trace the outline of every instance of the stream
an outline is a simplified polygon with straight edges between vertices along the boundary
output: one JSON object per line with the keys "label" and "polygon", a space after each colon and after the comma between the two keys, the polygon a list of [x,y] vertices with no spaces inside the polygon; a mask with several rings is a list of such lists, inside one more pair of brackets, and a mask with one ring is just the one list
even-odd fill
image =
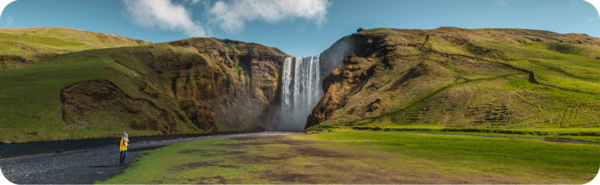
{"label": "stream", "polygon": [[[0,158],[4,158],[45,153],[52,153],[58,150],[68,151],[82,149],[88,149],[108,146],[112,145],[116,146],[119,141],[120,137],[108,138],[90,139],[74,140],[50,141],[35,142],[11,144],[0,144]],[[188,134],[170,135],[148,136],[130,136],[129,139],[131,144],[142,142],[168,140],[186,138],[195,137],[210,136],[227,135],[241,133],[252,133],[250,132],[220,132],[216,133]]]}

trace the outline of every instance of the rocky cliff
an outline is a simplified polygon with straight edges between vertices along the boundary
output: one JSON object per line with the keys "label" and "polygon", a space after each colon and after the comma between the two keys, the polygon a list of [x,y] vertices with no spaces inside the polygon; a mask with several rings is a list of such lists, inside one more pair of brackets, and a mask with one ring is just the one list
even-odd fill
{"label": "rocky cliff", "polygon": [[[278,75],[283,60],[287,55],[277,49],[251,43],[209,38],[196,38],[149,46],[149,48],[112,52],[108,54],[115,62],[138,74],[133,79],[119,78],[122,74],[111,68],[106,68],[107,72],[117,79],[131,81],[138,91],[161,103],[164,107],[159,112],[145,111],[132,111],[127,107],[146,107],[150,110],[153,106],[143,105],[147,103],[127,99],[115,101],[120,96],[106,93],[104,99],[115,102],[107,107],[125,107],[121,112],[132,118],[130,123],[133,128],[158,130],[167,133],[176,133],[178,129],[171,129],[177,125],[175,120],[190,124],[191,129],[199,129],[210,132],[233,130],[250,130],[261,129],[260,119],[266,112],[275,99],[278,87]],[[66,115],[76,115],[68,112],[79,112],[75,109],[71,111],[66,104],[63,108]],[[97,111],[106,109],[78,106],[85,110]],[[84,91],[88,97],[99,96],[88,91]],[[77,120],[67,116],[64,121],[75,123],[70,119]],[[95,106],[104,103],[94,102],[89,106]]]}
{"label": "rocky cliff", "polygon": [[31,141],[103,137],[117,135],[123,131],[136,135],[215,132],[220,131],[252,131],[265,129],[264,121],[271,105],[278,101],[279,85],[279,73],[285,57],[292,57],[277,49],[257,44],[211,38],[193,38],[178,41],[138,46],[90,50],[62,54],[50,59],[16,69],[3,70],[0,74],[1,93],[0,107],[11,107],[0,109],[0,137],[5,143]]}
{"label": "rocky cliff", "polygon": [[465,29],[445,27],[432,30],[378,29],[362,31],[343,38],[322,54],[322,58],[334,55],[343,55],[336,59],[338,65],[323,81],[324,96],[309,116],[306,126],[307,130],[318,130],[325,127],[354,126],[377,126],[392,127],[412,125],[432,127],[493,128],[541,128],[564,127],[599,127],[600,123],[593,117],[599,113],[600,73],[600,39],[580,34],[559,34],[546,31],[514,29]]}

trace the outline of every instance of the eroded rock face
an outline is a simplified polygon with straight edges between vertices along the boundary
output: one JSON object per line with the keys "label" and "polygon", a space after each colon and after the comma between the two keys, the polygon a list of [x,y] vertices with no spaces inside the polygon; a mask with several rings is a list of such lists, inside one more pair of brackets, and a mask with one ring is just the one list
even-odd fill
{"label": "eroded rock face", "polygon": [[[324,97],[313,110],[307,121],[306,129],[333,119],[337,122],[351,124],[366,117],[375,117],[384,112],[404,106],[409,102],[408,100],[426,96],[426,93],[440,87],[435,86],[421,85],[425,83],[440,84],[452,82],[454,78],[446,69],[427,61],[429,45],[425,45],[423,52],[418,49],[429,34],[434,35],[431,31],[421,30],[400,30],[381,29],[376,31],[364,31],[345,37],[352,46],[345,46],[350,49],[351,53],[344,53],[342,62],[323,81]],[[451,34],[442,36],[463,46],[469,51],[483,55],[498,56],[497,51],[469,44],[469,40],[456,35]],[[432,37],[433,42],[439,42],[440,37]]]}
{"label": "eroded rock face", "polygon": [[[135,89],[149,100],[156,102],[164,106],[164,110],[157,110],[151,114],[162,112],[170,112],[154,121],[149,121],[145,118],[141,118],[130,121],[133,128],[140,129],[161,130],[154,127],[143,127],[147,122],[151,125],[178,125],[168,123],[178,120],[188,125],[193,129],[209,132],[236,130],[253,130],[261,127],[261,121],[277,97],[279,83],[278,78],[280,69],[284,59],[288,55],[276,49],[256,44],[210,38],[198,38],[148,46],[142,46],[134,49],[124,50],[116,50],[108,55],[118,64],[137,74],[133,77],[111,68],[104,69],[123,87]],[[65,115],[79,115],[65,117],[65,122],[76,124],[79,117],[84,118],[85,114],[76,112],[89,109],[94,111],[105,110],[115,111],[132,116],[144,111],[131,112],[122,110],[118,108],[98,107],[95,102],[83,109],[78,109],[79,105],[89,101],[85,99],[94,99],[94,93],[89,93],[96,88],[98,82],[88,83],[81,83],[65,88],[65,92],[77,92],[77,98],[63,101]],[[130,100],[120,97],[127,97],[118,87],[113,85],[110,92],[122,92],[120,93],[109,93],[112,100],[107,100],[112,107],[120,107],[124,106],[123,102],[132,101],[145,106],[142,99]],[[165,132],[174,133],[168,128]],[[81,87],[75,91],[72,87]],[[107,81],[101,83],[111,83]]]}
{"label": "eroded rock face", "polygon": [[148,100],[132,98],[126,94],[110,81],[104,80],[90,80],[72,84],[66,87],[61,91],[60,96],[62,104],[62,112],[63,120],[69,124],[66,128],[73,129],[83,129],[97,127],[99,120],[107,119],[112,121],[112,118],[119,118],[123,119],[129,117],[128,121],[133,129],[155,130],[161,133],[177,133],[176,117],[173,111],[169,109],[161,109]]}
{"label": "eroded rock face", "polygon": [[[340,107],[343,107],[347,102],[347,96],[355,91],[360,90],[359,88],[365,84],[360,82],[368,81],[373,76],[380,76],[383,69],[392,66],[379,63],[371,58],[367,58],[375,53],[379,57],[387,54],[387,52],[394,49],[385,42],[385,36],[374,34],[359,34],[348,36],[343,38],[322,54],[329,60],[323,65],[328,66],[334,66],[331,64],[338,64],[336,68],[331,71],[327,71],[330,75],[324,78],[322,87],[325,92],[325,95],[313,110],[312,114],[309,115],[305,129],[316,125],[332,117]],[[339,62],[341,57],[343,57],[341,65]]]}
{"label": "eroded rock face", "polygon": [[[321,71],[326,77],[322,82],[324,96],[310,114],[305,129],[321,130],[330,127],[376,124],[384,126],[420,124],[452,127],[513,128],[516,123],[525,128],[561,120],[554,115],[560,115],[560,111],[546,114],[535,104],[525,102],[520,94],[527,94],[528,98],[538,100],[538,103],[561,110],[569,109],[570,103],[563,102],[550,105],[544,102],[551,95],[511,86],[516,79],[523,78],[533,84],[587,94],[597,94],[597,92],[586,92],[575,89],[570,89],[551,84],[538,82],[533,72],[514,66],[510,62],[524,60],[528,58],[544,58],[526,48],[531,45],[536,45],[553,52],[594,59],[599,58],[583,51],[600,46],[600,39],[580,34],[559,34],[547,31],[512,29],[466,29],[446,27],[431,30],[383,29],[364,30],[344,38],[349,44],[347,52],[333,51],[325,51],[321,56],[321,60],[328,60],[322,55],[343,55],[339,58],[328,62],[320,67],[335,66],[330,72]],[[584,125],[590,122],[581,118],[576,124]],[[596,103],[589,103],[590,108]],[[554,108],[547,108],[543,111],[550,110]]]}
{"label": "eroded rock face", "polygon": [[[193,39],[189,40],[172,42],[171,45],[194,49],[201,54],[194,56],[191,60],[185,61],[174,52],[167,52],[166,56],[149,57],[155,63],[163,63],[155,66],[146,76],[153,81],[158,81],[165,87],[160,90],[165,94],[172,94],[172,98],[180,102],[196,102],[192,108],[185,110],[188,118],[193,122],[215,122],[221,130],[241,130],[258,126],[261,118],[267,111],[270,106],[274,101],[278,86],[278,76],[285,54],[275,49],[256,44],[251,44],[228,40],[206,39]],[[207,41],[212,42],[207,45]]]}

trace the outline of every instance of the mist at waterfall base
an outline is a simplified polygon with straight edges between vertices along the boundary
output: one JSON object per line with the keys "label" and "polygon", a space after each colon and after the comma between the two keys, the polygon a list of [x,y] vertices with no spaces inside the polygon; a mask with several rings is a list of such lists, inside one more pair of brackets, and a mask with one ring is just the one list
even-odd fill
{"label": "mist at waterfall base", "polygon": [[316,56],[290,58],[286,58],[283,65],[282,74],[281,114],[280,125],[278,126],[278,130],[303,130],[308,116],[314,107],[323,96],[323,91],[321,90],[319,82],[321,78],[320,71],[320,56],[315,55]]}
{"label": "mist at waterfall base", "polygon": [[302,57],[286,58],[284,61],[281,74],[282,83],[281,96],[281,103],[278,114],[279,118],[276,126],[276,130],[285,131],[300,131],[305,129],[308,117],[324,95],[324,89],[322,89],[322,82],[334,69],[343,64],[343,58],[354,50],[352,38],[348,36],[339,40],[321,54],[307,57]]}

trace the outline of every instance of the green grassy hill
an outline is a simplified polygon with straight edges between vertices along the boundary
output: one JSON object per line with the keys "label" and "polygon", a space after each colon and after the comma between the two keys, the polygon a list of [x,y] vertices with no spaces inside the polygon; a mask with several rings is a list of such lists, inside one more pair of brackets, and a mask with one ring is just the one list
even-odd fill
{"label": "green grassy hill", "polygon": [[[156,44],[104,34],[60,28],[22,28],[18,29],[0,29],[0,52],[3,68],[0,72],[0,140],[5,143],[118,136],[123,130],[133,135],[147,135],[264,129],[271,105],[278,105],[281,67],[284,57],[291,57],[275,48],[257,44],[211,38],[197,38]],[[600,134],[600,39],[580,34],[559,34],[547,31],[512,29],[477,29],[439,28],[433,30],[377,29],[361,31],[346,38],[352,45],[352,52],[323,82],[325,96],[314,109],[307,123],[307,131],[352,127],[415,128],[448,129],[452,131],[489,129],[530,131],[595,136]],[[15,49],[14,44],[22,44]]]}
{"label": "green grassy hill", "polygon": [[245,131],[259,129],[259,121],[275,98],[278,85],[278,72],[284,58],[290,56],[277,49],[256,44],[210,38],[197,38],[170,42],[138,46],[88,50],[63,54],[35,64],[0,71],[0,134],[0,141],[6,143],[119,136],[125,130],[132,136],[181,133],[196,133],[222,131]]}
{"label": "green grassy hill", "polygon": [[6,28],[0,29],[0,69],[7,69],[20,67],[46,60],[61,54],[79,51],[94,49],[144,45],[152,42],[127,38],[120,36],[74,29],[53,27],[34,27],[32,28]]}
{"label": "green grassy hill", "polygon": [[362,126],[396,128],[404,127],[474,129],[545,129],[553,132],[563,128],[600,134],[600,39],[581,34],[559,34],[547,31],[515,29],[465,29],[445,27],[432,30],[379,29],[367,30],[349,36],[354,47],[353,53],[344,59],[344,64],[335,69],[324,82],[325,96],[314,109],[307,124],[308,130],[321,130],[331,127]]}

